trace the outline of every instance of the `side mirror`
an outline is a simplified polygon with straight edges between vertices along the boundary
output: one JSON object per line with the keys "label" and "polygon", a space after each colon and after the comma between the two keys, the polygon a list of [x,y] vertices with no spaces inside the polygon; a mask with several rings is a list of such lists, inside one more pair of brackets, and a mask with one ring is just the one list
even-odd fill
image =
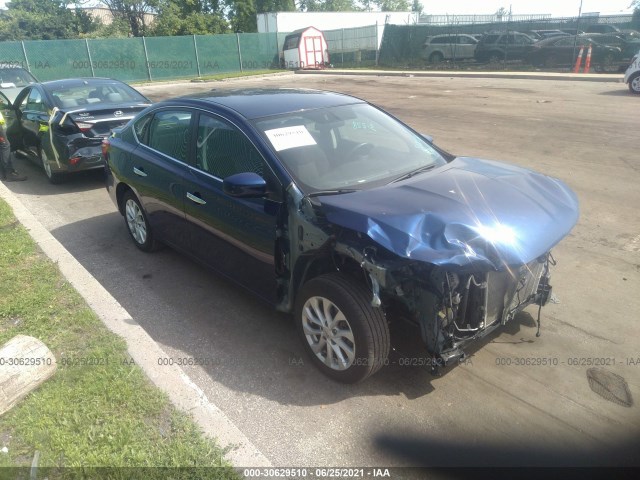
{"label": "side mirror", "polygon": [[433,144],[434,139],[433,136],[426,134],[422,133],[420,134],[423,138],[423,139],[427,141],[428,143]]}
{"label": "side mirror", "polygon": [[266,193],[266,182],[262,177],[255,173],[251,172],[245,172],[232,175],[223,180],[223,193],[236,197],[253,198],[263,197]]}

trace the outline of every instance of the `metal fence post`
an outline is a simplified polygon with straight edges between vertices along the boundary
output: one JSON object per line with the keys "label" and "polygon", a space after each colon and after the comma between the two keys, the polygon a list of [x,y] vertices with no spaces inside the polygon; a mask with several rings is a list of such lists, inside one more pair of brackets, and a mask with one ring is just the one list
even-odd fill
{"label": "metal fence post", "polygon": [[342,28],[341,31],[341,66],[344,67],[344,28]]}
{"label": "metal fence post", "polygon": [[152,79],[151,73],[148,56],[147,48],[146,43],[144,35],[142,38],[143,48],[145,56],[145,63],[147,68],[148,80],[151,81]]}
{"label": "metal fence post", "polygon": [[31,72],[29,63],[25,47],[24,42],[25,41],[21,41],[22,51],[23,49],[23,55],[25,60],[27,71]]}
{"label": "metal fence post", "polygon": [[89,40],[85,38],[85,43],[88,57],[91,73],[92,77],[95,77],[94,66],[93,68],[92,59],[90,52],[88,41]]}
{"label": "metal fence post", "polygon": [[379,62],[379,55],[380,47],[379,36],[378,23],[376,20],[375,31],[375,42],[376,48],[375,61],[375,65],[378,66]]}
{"label": "metal fence post", "polygon": [[236,33],[237,45],[237,50],[239,62],[240,70],[240,72],[243,72],[242,57],[240,44],[240,40],[239,33]]}
{"label": "metal fence post", "polygon": [[199,78],[201,76],[201,72],[199,62],[199,58],[197,46],[196,36],[194,33],[193,38],[194,48],[196,61],[197,69],[197,74]]}

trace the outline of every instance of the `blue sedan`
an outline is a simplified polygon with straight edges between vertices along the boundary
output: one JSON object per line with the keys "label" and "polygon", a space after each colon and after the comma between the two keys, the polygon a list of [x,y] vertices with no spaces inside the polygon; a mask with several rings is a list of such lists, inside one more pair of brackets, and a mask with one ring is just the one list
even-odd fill
{"label": "blue sedan", "polygon": [[170,99],[148,108],[102,143],[108,190],[123,217],[132,240],[141,251],[151,252],[163,243],[185,253],[272,303],[278,310],[293,314],[301,340],[315,365],[329,377],[349,384],[365,379],[386,364],[391,342],[389,324],[406,320],[418,326],[433,370],[456,363],[465,356],[464,348],[510,320],[528,305],[545,306],[551,295],[550,270],[554,262],[550,249],[571,231],[579,216],[576,196],[562,181],[511,165],[446,153],[425,137],[373,105],[353,97],[329,92],[291,89],[261,90],[252,89]]}

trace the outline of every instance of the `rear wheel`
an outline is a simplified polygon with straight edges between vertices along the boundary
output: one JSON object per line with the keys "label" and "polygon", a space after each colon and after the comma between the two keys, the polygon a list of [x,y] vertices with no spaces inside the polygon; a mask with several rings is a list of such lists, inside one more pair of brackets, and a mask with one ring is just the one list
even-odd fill
{"label": "rear wheel", "polygon": [[128,231],[137,248],[143,251],[148,252],[154,251],[158,248],[158,244],[155,240],[146,215],[139,201],[133,192],[129,190],[123,195],[124,213],[125,223]]}
{"label": "rear wheel", "polygon": [[363,380],[379,370],[386,363],[390,344],[390,335],[385,317],[381,309],[371,306],[372,293],[362,285],[340,273],[329,273],[311,280],[302,287],[296,303],[295,316],[298,331],[304,345],[313,362],[325,375],[344,383],[355,383]]}
{"label": "rear wheel", "polygon": [[629,89],[631,93],[636,94],[640,94],[640,72],[637,72],[630,77],[628,84]]}
{"label": "rear wheel", "polygon": [[603,73],[614,71],[618,68],[615,64],[615,59],[614,55],[609,53],[602,60],[597,66],[596,71]]}
{"label": "rear wheel", "polygon": [[41,149],[39,154],[44,172],[49,182],[53,184],[57,184],[62,183],[65,179],[65,175],[61,173],[57,173],[53,172],[51,167],[51,163],[46,153],[45,149]]}
{"label": "rear wheel", "polygon": [[442,53],[438,52],[433,52],[429,58],[429,62],[434,64],[438,64],[442,62],[444,58]]}

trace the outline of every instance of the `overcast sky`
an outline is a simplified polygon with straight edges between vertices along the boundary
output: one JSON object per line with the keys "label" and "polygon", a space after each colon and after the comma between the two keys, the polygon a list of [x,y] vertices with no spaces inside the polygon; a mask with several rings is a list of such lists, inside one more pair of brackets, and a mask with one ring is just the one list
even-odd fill
{"label": "overcast sky", "polygon": [[[556,16],[576,16],[580,6],[580,0],[421,0],[424,7],[424,14],[493,14],[501,7],[507,9],[511,8],[513,14],[530,14],[537,13],[542,14],[547,13]],[[629,6],[633,0],[583,0],[582,12],[599,12],[604,14],[627,13],[633,11]],[[0,7],[4,8],[5,3],[11,0],[0,0]]]}
{"label": "overcast sky", "polygon": [[[496,12],[500,7],[504,7],[507,11],[511,8],[512,14],[541,14],[548,13],[554,16],[577,16],[580,6],[580,0],[422,0],[425,14],[491,14]],[[632,12],[629,6],[633,0],[582,0],[582,12],[599,12],[605,14]]]}

